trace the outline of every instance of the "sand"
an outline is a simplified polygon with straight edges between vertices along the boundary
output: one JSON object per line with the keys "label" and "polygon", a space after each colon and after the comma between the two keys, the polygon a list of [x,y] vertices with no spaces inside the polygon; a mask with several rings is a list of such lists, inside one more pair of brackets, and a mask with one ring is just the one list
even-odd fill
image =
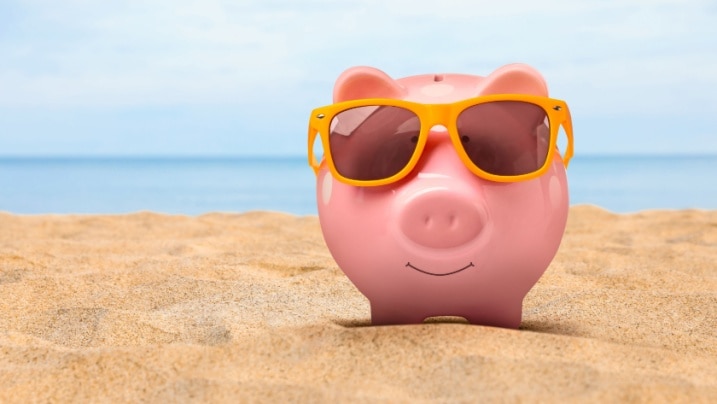
{"label": "sand", "polygon": [[717,401],[717,211],[653,211],[619,216],[591,206],[572,207],[567,232],[554,262],[525,300],[522,329],[510,330],[464,324],[453,318],[419,325],[370,327],[368,302],[338,269],[323,243],[317,218],[266,212],[239,214],[210,214],[194,217],[142,213],[110,216],[57,215],[27,216],[0,214],[0,402],[75,402],[98,401],[129,402],[345,401],[362,402],[587,401]]}

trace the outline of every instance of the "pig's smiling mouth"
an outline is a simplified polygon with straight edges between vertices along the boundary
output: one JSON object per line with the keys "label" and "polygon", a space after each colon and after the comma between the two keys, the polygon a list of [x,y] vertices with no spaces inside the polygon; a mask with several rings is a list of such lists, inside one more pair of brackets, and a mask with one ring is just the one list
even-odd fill
{"label": "pig's smiling mouth", "polygon": [[423,270],[413,265],[409,262],[405,265],[405,266],[413,269],[417,271],[428,275],[437,276],[446,276],[458,273],[475,266],[472,262],[462,268],[459,269],[451,272],[445,273],[435,273]]}

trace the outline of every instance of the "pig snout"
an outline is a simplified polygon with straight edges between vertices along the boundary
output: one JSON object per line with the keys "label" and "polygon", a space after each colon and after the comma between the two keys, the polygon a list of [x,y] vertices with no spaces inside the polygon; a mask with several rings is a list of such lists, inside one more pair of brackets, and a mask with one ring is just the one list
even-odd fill
{"label": "pig snout", "polygon": [[474,240],[480,233],[486,222],[485,211],[464,194],[446,189],[436,189],[419,193],[405,200],[399,215],[399,227],[403,234],[410,240],[423,247],[442,249],[462,246]]}

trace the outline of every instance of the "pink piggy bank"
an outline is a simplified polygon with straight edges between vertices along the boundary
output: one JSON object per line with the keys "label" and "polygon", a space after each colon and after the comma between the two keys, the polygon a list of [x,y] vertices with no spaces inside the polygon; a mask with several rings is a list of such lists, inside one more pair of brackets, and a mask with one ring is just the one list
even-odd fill
{"label": "pink piggy bank", "polygon": [[[544,78],[530,66],[513,64],[502,67],[485,77],[459,74],[419,75],[395,80],[380,70],[368,67],[354,67],[344,72],[335,83],[333,104],[313,110],[309,125],[309,160],[316,173],[318,211],[324,239],[339,267],[370,302],[372,325],[419,323],[433,316],[459,316],[474,324],[514,328],[520,326],[523,299],[547,268],[558,249],[565,227],[569,207],[566,168],[572,153],[572,126],[566,102],[549,98]],[[568,139],[565,152],[561,155],[556,142],[562,126]],[[320,137],[323,156],[314,151]]]}

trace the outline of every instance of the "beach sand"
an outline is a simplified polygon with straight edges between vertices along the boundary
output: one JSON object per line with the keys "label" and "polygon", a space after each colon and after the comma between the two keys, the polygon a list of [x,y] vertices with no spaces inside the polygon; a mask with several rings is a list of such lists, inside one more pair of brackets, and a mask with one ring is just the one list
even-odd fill
{"label": "beach sand", "polygon": [[310,401],[407,402],[516,401],[717,401],[717,211],[652,211],[620,216],[592,206],[571,207],[567,232],[554,262],[524,301],[523,321],[520,331],[463,324],[452,318],[420,325],[371,327],[368,302],[340,271],[324,245],[316,216],[300,217],[279,213],[213,214],[192,217],[143,213],[110,216],[60,215],[26,216],[0,214],[0,402],[63,402]]}

